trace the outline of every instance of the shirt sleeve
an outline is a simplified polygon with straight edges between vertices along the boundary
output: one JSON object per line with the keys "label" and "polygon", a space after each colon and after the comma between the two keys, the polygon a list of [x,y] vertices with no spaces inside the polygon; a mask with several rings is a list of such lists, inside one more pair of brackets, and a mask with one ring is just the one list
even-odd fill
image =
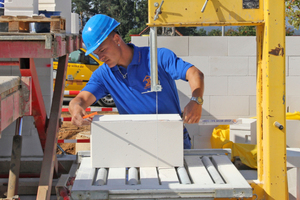
{"label": "shirt sleeve", "polygon": [[192,64],[182,60],[181,58],[177,57],[177,55],[172,51],[168,49],[164,48],[159,48],[157,52],[158,52],[158,65],[159,65],[168,73],[169,73],[173,80],[176,80],[181,79],[187,81],[186,78],[186,73],[189,68],[193,66]]}
{"label": "shirt sleeve", "polygon": [[86,91],[90,92],[95,96],[97,100],[109,94],[109,93],[102,80],[103,80],[103,71],[100,66],[98,69],[94,71],[91,77],[86,85],[82,90],[82,91]]}

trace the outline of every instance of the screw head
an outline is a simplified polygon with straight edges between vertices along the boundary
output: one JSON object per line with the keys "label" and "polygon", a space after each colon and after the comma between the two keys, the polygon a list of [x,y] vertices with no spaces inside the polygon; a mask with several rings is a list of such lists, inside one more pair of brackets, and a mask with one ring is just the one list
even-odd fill
{"label": "screw head", "polygon": [[155,4],[154,2],[154,6],[157,7],[160,5],[156,2]]}

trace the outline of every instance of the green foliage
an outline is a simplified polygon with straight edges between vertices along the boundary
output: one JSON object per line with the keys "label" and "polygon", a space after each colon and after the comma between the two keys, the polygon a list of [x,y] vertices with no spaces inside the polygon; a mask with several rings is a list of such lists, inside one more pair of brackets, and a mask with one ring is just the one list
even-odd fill
{"label": "green foliage", "polygon": [[197,27],[176,27],[176,28],[182,35],[187,36],[191,36],[195,35],[195,34]]}
{"label": "green foliage", "polygon": [[194,35],[197,36],[206,36],[207,34],[205,29],[203,28],[198,29],[200,30],[196,30]]}
{"label": "green foliage", "polygon": [[219,29],[212,29],[209,33],[208,31],[208,36],[221,36],[222,35],[222,31]]}
{"label": "green foliage", "polygon": [[141,29],[145,28],[145,26],[148,20],[148,0],[108,0],[110,1],[104,0],[72,0],[72,10],[80,15],[84,27],[84,22],[88,20],[92,16],[96,14],[104,14],[109,16],[117,20],[120,24],[117,29],[118,29],[122,37],[127,39],[124,40],[127,42],[131,41],[125,36],[128,35],[130,30],[135,29]]}
{"label": "green foliage", "polygon": [[231,28],[229,29],[225,32],[225,36],[238,36],[239,35],[238,31],[235,30]]}
{"label": "green foliage", "polygon": [[285,28],[286,32],[286,36],[290,36],[294,35],[294,33],[295,31],[291,29],[293,28],[286,28],[288,27]]}
{"label": "green foliage", "polygon": [[300,0],[285,0],[286,10],[286,16],[288,17],[288,21],[294,28],[298,30],[300,25]]}
{"label": "green foliage", "polygon": [[137,34],[141,33],[146,27],[146,25],[143,26],[139,28],[135,28],[130,30],[129,31],[126,35],[125,38],[123,38],[126,43],[127,41],[127,43],[131,41],[131,36],[129,35]]}
{"label": "green foliage", "polygon": [[254,26],[239,26],[238,28],[238,32],[240,36],[256,36],[256,27]]}

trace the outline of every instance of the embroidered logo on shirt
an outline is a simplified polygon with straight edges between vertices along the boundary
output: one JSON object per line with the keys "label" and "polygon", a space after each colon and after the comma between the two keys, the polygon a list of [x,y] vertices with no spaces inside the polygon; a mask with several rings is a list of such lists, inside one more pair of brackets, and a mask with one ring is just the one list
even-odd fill
{"label": "embroidered logo on shirt", "polygon": [[151,79],[149,75],[146,75],[143,81],[144,82],[146,82],[146,84],[144,88],[145,89],[147,89],[151,87]]}

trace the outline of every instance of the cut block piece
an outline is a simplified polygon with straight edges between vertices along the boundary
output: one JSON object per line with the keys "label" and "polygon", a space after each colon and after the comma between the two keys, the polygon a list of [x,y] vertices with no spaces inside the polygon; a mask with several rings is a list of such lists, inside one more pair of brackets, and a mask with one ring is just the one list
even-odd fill
{"label": "cut block piece", "polygon": [[96,168],[105,167],[105,168],[112,167],[166,167],[183,166],[183,123],[179,115],[175,114],[152,114],[146,115],[111,115],[95,116],[91,126],[91,147],[92,167]]}

